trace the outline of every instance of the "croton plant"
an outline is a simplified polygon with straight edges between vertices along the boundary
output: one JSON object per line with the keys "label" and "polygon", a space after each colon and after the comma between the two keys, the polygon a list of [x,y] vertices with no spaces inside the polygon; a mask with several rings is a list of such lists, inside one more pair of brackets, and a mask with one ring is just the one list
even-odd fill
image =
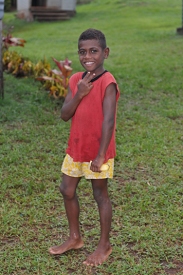
{"label": "croton plant", "polygon": [[60,70],[55,69],[48,71],[47,75],[40,76],[36,78],[38,80],[43,82],[43,85],[45,89],[50,91],[50,95],[57,99],[61,97],[65,97],[67,93],[68,84],[69,80],[69,77],[72,71],[71,65],[71,61],[66,58],[64,61],[59,61],[54,58],[52,58],[53,60],[56,64],[59,69]]}
{"label": "croton plant", "polygon": [[59,61],[54,58],[52,58],[56,65],[57,65],[58,69],[52,69],[49,63],[44,59],[37,62],[37,64],[33,64],[29,59],[23,57],[16,52],[13,52],[8,50],[10,46],[19,46],[23,47],[26,42],[24,39],[14,37],[9,33],[3,37],[3,63],[4,69],[9,73],[11,73],[17,77],[24,76],[33,76],[42,83],[44,88],[49,91],[49,95],[55,97],[53,98],[58,99],[66,96],[69,80],[69,76],[71,75],[72,71],[71,65],[71,61],[66,58],[64,61]]}
{"label": "croton plant", "polygon": [[3,46],[3,48],[7,49],[11,46],[19,46],[24,47],[24,45],[26,42],[24,39],[13,37],[12,36],[10,33],[7,33],[5,37],[4,35],[2,38]]}

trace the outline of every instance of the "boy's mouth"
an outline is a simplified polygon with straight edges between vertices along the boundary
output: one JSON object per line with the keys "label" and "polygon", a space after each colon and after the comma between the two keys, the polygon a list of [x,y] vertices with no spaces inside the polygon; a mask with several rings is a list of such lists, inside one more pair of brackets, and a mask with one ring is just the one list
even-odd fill
{"label": "boy's mouth", "polygon": [[93,62],[85,62],[84,64],[87,66],[91,66],[95,63]]}

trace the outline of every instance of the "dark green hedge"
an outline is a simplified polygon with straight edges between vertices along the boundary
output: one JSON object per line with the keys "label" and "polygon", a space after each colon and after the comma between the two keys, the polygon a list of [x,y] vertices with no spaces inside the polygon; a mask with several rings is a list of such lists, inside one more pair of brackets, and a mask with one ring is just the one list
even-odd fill
{"label": "dark green hedge", "polygon": [[4,11],[7,12],[11,10],[11,0],[5,0],[4,3]]}

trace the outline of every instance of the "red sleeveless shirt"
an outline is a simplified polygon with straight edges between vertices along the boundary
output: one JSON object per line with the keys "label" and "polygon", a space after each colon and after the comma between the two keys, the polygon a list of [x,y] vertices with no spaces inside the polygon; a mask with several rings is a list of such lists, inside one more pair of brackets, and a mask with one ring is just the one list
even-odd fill
{"label": "red sleeveless shirt", "polygon": [[[84,97],[78,106],[74,115],[71,120],[71,124],[70,135],[66,152],[68,154],[72,157],[75,162],[88,162],[94,159],[97,155],[99,149],[101,136],[102,132],[103,112],[103,102],[105,94],[106,89],[109,84],[114,83],[116,86],[117,95],[116,93],[116,102],[119,97],[119,89],[115,79],[111,73],[105,72],[104,74],[92,83],[93,87],[87,96]],[[70,77],[69,84],[70,89],[73,97],[77,91],[77,85],[78,81],[82,78],[83,72],[78,72]],[[116,154],[115,137],[115,128],[114,126],[113,134],[105,156],[105,161],[111,158],[114,158]]]}

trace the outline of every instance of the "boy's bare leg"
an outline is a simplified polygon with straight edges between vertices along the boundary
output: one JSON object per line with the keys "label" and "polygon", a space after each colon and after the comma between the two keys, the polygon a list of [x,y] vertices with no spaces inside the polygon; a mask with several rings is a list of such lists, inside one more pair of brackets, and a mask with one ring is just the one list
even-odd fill
{"label": "boy's bare leg", "polygon": [[83,242],[81,238],[79,226],[79,213],[80,211],[79,204],[76,193],[76,189],[78,184],[80,180],[80,178],[76,178],[68,176],[64,174],[63,173],[63,178],[62,183],[60,187],[60,190],[62,194],[64,199],[64,203],[68,220],[70,233],[68,239],[62,244],[58,246],[54,246],[50,248],[49,249],[50,254],[54,255],[61,254],[71,249],[78,249],[82,247],[84,243]]}
{"label": "boy's bare leg", "polygon": [[112,206],[108,195],[107,184],[107,179],[94,179],[96,180],[92,180],[92,184],[94,197],[98,205],[100,218],[101,233],[100,240],[98,244],[97,249],[90,255],[88,257],[84,262],[84,264],[92,266],[96,266],[101,264],[105,261],[106,261],[108,257],[111,253],[112,252],[112,248],[109,239],[109,233],[111,228],[112,212]]}

